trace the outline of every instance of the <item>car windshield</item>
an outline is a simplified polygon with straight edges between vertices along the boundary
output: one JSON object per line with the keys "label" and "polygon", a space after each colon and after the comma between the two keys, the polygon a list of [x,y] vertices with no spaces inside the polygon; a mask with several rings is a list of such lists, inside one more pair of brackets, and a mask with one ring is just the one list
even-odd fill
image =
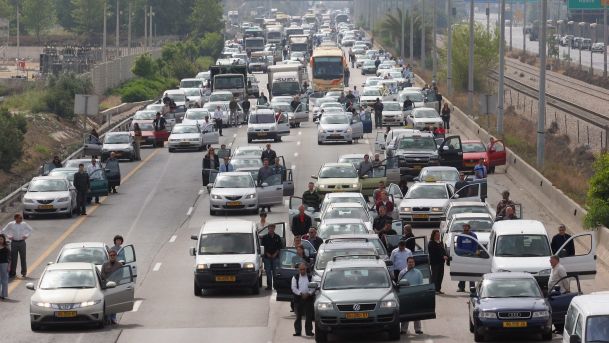
{"label": "car windshield", "polygon": [[197,126],[193,125],[175,125],[172,130],[172,134],[181,134],[194,133],[198,133],[199,131]]}
{"label": "car windshield", "polygon": [[116,134],[110,135],[106,135],[104,142],[106,144],[128,144],[130,141],[130,136],[127,134]]}
{"label": "car windshield", "polygon": [[219,102],[230,101],[235,97],[230,93],[212,93],[210,96],[210,102]]}
{"label": "car windshield", "polygon": [[364,209],[360,207],[356,208],[348,207],[342,207],[340,208],[331,208],[327,210],[324,214],[322,219],[358,219],[367,222],[370,220],[367,213]]}
{"label": "car windshield", "polygon": [[431,179],[437,181],[459,181],[459,172],[456,170],[433,170],[425,169],[420,175],[419,179],[423,181]]}
{"label": "car windshield", "polygon": [[462,148],[464,153],[469,153],[486,152],[486,147],[480,142],[475,142],[471,143],[462,143]]}
{"label": "car windshield", "polygon": [[61,176],[66,177],[69,181],[73,181],[75,172],[78,172],[78,169],[72,169],[56,168],[49,172],[48,176]]}
{"label": "car windshield", "polygon": [[435,110],[431,109],[425,109],[423,110],[419,110],[413,111],[413,116],[416,118],[438,118],[439,116]]}
{"label": "car windshield", "polygon": [[492,220],[488,219],[476,218],[478,219],[464,219],[454,220],[451,225],[450,230],[452,232],[463,232],[463,224],[469,224],[473,232],[490,232],[493,224]]}
{"label": "car windshield", "polygon": [[337,256],[353,256],[353,259],[364,258],[372,258],[367,256],[374,256],[378,253],[372,248],[345,248],[343,249],[328,249],[320,250],[316,256],[315,269],[318,270],[325,270],[327,263]]}
{"label": "car windshield", "polygon": [[387,270],[385,268],[373,267],[371,268],[363,268],[333,269],[328,271],[325,276],[322,289],[327,290],[354,289],[363,289],[388,288],[390,283]]}
{"label": "car windshield", "polygon": [[323,224],[320,226],[318,235],[322,238],[328,238],[333,235],[352,234],[364,234],[368,233],[368,230],[364,224],[360,223],[337,223],[335,224]]}
{"label": "car windshield", "polygon": [[214,184],[214,188],[253,188],[255,187],[251,176],[247,175],[226,175],[219,174],[216,179]]}
{"label": "car windshield", "polygon": [[378,89],[367,89],[363,91],[362,95],[365,96],[381,96],[380,90]]}
{"label": "car windshield", "polygon": [[[229,75],[222,75],[222,77],[215,76],[214,81],[214,87],[217,89],[238,89],[244,87],[244,79],[243,75],[227,76]],[[232,100],[230,97],[228,101]]]}
{"label": "car windshield", "polygon": [[250,156],[261,157],[262,151],[258,149],[237,149],[234,154],[235,157],[240,156]]}
{"label": "car windshield", "polygon": [[214,255],[237,254],[254,254],[254,240],[251,233],[215,233],[213,234],[202,234],[199,243],[199,255]]}
{"label": "car windshield", "polygon": [[424,98],[422,94],[420,93],[408,93],[400,95],[400,99],[402,102],[406,100],[407,98],[411,100],[413,102],[424,102]]}
{"label": "car windshield", "polygon": [[261,159],[259,158],[251,158],[247,159],[241,158],[239,159],[234,159],[229,162],[233,165],[235,169],[248,168],[258,168],[262,167],[263,164]]}
{"label": "car windshield", "polygon": [[49,192],[68,191],[68,185],[66,181],[61,179],[50,179],[46,180],[37,180],[31,181],[27,192]]}
{"label": "car windshield", "polygon": [[334,166],[324,167],[320,170],[319,174],[319,178],[357,178],[357,172],[351,164],[350,166]]}
{"label": "car windshield", "polygon": [[254,113],[249,116],[249,123],[256,124],[266,124],[275,123],[275,121],[274,114],[268,113],[262,114],[258,114]]}
{"label": "car windshield", "polygon": [[271,105],[274,111],[279,111],[279,110],[283,112],[292,112],[292,110],[290,104],[284,103],[276,103]]}
{"label": "car windshield", "polygon": [[[292,95],[300,93],[300,86],[299,82],[295,81],[289,82],[291,81],[284,81],[282,82],[274,82],[272,85],[272,89],[271,93],[273,96]],[[295,63],[300,63],[299,61]]]}
{"label": "car windshield", "polygon": [[446,186],[442,184],[438,185],[429,185],[419,186],[415,185],[409,189],[408,193],[406,194],[405,198],[410,199],[447,199],[448,197]]}
{"label": "car windshield", "polygon": [[367,80],[366,82],[366,86],[375,86],[379,84],[380,80],[372,79],[374,80]]}
{"label": "car windshield", "polygon": [[195,80],[182,80],[180,84],[180,87],[183,88],[198,88],[202,86],[202,83],[203,81],[199,79]]}
{"label": "car windshield", "polygon": [[497,279],[496,280],[490,279],[484,280],[480,288],[480,298],[498,298],[521,297],[530,297],[541,298],[542,296],[540,289],[535,279],[509,279]]}
{"label": "car windshield", "polygon": [[586,321],[586,338],[585,342],[605,343],[609,341],[609,315],[599,315],[597,316],[589,316]]}
{"label": "car windshield", "polygon": [[551,255],[547,237],[544,235],[531,235],[522,234],[518,235],[498,235],[495,247],[495,256],[502,257],[538,257],[549,256]]}
{"label": "car windshield", "polygon": [[155,118],[156,114],[156,112],[154,111],[139,111],[137,112],[136,112],[133,118],[133,120],[152,120]]}
{"label": "car windshield", "polygon": [[190,110],[186,112],[184,119],[195,120],[203,120],[206,116],[208,117],[210,116],[208,111],[203,111],[199,110],[195,111]]}
{"label": "car windshield", "polygon": [[371,60],[365,60],[363,64],[365,66],[373,66],[375,65],[375,61]]}
{"label": "car windshield", "polygon": [[178,102],[185,102],[186,98],[186,96],[182,93],[170,93],[165,95],[170,98],[170,99],[177,103]]}
{"label": "car windshield", "polygon": [[158,111],[163,110],[161,109],[165,106],[162,104],[151,104],[147,106],[146,105],[146,110],[154,111],[156,113]]}
{"label": "car windshield", "polygon": [[348,124],[349,122],[349,118],[345,115],[326,115],[321,117],[321,124]]}
{"label": "car windshield", "polygon": [[360,162],[364,161],[363,157],[341,157],[338,162],[341,163],[351,163],[355,166],[359,166]]}
{"label": "car windshield", "polygon": [[489,213],[488,208],[485,206],[453,206],[449,211],[447,217],[451,217],[455,215],[455,214],[466,213]]}
{"label": "car windshield", "polygon": [[341,104],[337,102],[334,102],[334,100],[331,102],[327,102],[320,105],[322,106],[319,106],[325,110],[331,108],[343,108]]}
{"label": "car windshield", "polygon": [[183,90],[186,96],[201,96],[201,90],[197,88],[188,88]]}
{"label": "car windshield", "polygon": [[45,290],[68,288],[75,288],[79,289],[84,288],[92,288],[96,287],[95,275],[92,269],[59,269],[57,270],[47,270],[42,277],[39,288]]}
{"label": "car windshield", "polygon": [[[141,121],[138,125],[141,131],[153,131],[154,129],[153,124],[149,123],[141,123]],[[135,125],[131,125],[131,130],[133,130],[134,126]]]}
{"label": "car windshield", "polygon": [[57,263],[70,262],[86,262],[95,264],[100,265],[107,261],[107,255],[106,251],[104,247],[82,247],[78,248],[63,249],[60,255],[57,260]]}
{"label": "car windshield", "polygon": [[390,111],[401,111],[401,107],[400,104],[396,103],[385,103],[384,106],[383,110]]}
{"label": "car windshield", "polygon": [[437,146],[435,140],[431,136],[419,137],[414,136],[412,137],[402,137],[399,141],[399,149],[412,150],[436,150]]}

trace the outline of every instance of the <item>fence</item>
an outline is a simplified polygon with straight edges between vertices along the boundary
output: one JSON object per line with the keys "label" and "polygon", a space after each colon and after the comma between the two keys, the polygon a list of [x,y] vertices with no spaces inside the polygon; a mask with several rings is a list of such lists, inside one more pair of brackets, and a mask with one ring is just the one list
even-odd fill
{"label": "fence", "polygon": [[[139,55],[133,54],[134,55],[124,56],[110,61],[97,64],[89,71],[91,72],[84,74],[90,76],[93,86],[94,94],[103,95],[107,89],[116,87],[133,77],[133,73],[131,71],[133,64]],[[149,53],[156,59],[161,56],[161,49],[156,49]]]}

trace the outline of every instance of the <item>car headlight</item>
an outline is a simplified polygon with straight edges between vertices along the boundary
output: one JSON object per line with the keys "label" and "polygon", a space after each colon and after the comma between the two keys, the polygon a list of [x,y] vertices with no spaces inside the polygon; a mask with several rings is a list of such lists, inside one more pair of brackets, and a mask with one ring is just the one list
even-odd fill
{"label": "car headlight", "polygon": [[327,185],[325,185],[321,184],[323,185],[318,185],[318,189],[323,189],[327,188]]}
{"label": "car headlight", "polygon": [[545,270],[541,270],[538,274],[540,276],[549,276],[551,273],[551,269],[543,269]]}
{"label": "car headlight", "polygon": [[352,132],[352,128],[350,126],[346,131],[347,133],[351,133]]}
{"label": "car headlight", "polygon": [[498,270],[496,271],[498,272],[512,272],[510,270],[500,269]]}
{"label": "car headlight", "polygon": [[254,128],[252,127],[248,127],[248,131],[254,131]]}
{"label": "car headlight", "polygon": [[101,300],[91,300],[93,301],[88,301],[80,303],[75,306],[76,307],[82,308],[92,306],[101,303]]}
{"label": "car headlight", "polygon": [[39,307],[47,308],[51,308],[52,306],[52,304],[47,302],[32,302],[32,305]]}
{"label": "car headlight", "polygon": [[222,199],[221,196],[214,194],[212,194],[211,197],[213,199],[218,200]]}
{"label": "car headlight", "polygon": [[394,300],[383,300],[385,301],[381,301],[380,306],[382,308],[396,308],[397,306],[397,302]]}
{"label": "car headlight", "polygon": [[178,142],[181,140],[179,139],[170,139],[171,142]]}
{"label": "car headlight", "polygon": [[248,262],[249,263],[244,263],[243,266],[244,269],[248,269],[252,270],[256,268],[255,267],[254,263]]}
{"label": "car headlight", "polygon": [[548,318],[549,316],[549,311],[534,311],[532,314],[532,318]]}
{"label": "car headlight", "polygon": [[432,207],[432,212],[442,212],[443,210],[443,208],[441,207]]}
{"label": "car headlight", "polygon": [[208,269],[208,265],[206,264],[197,264],[196,269],[199,270],[203,270]]}
{"label": "car headlight", "polygon": [[412,208],[410,207],[402,207],[401,210],[403,212],[411,212],[412,210]]}
{"label": "car headlight", "polygon": [[481,319],[497,319],[497,313],[495,312],[485,311],[481,311],[480,313],[479,311],[478,317]]}
{"label": "car headlight", "polygon": [[319,302],[317,305],[317,309],[320,310],[332,310],[333,308],[332,303],[324,302]]}
{"label": "car headlight", "polygon": [[23,199],[24,203],[34,203],[34,200],[27,198],[25,198]]}
{"label": "car headlight", "polygon": [[68,197],[63,197],[58,199],[57,198],[57,202],[65,202],[70,200],[70,198]]}
{"label": "car headlight", "polygon": [[358,188],[359,186],[359,184],[357,183],[355,183],[350,186],[353,188]]}
{"label": "car headlight", "polygon": [[326,132],[324,130],[320,128],[318,131],[321,135],[322,134]]}
{"label": "car headlight", "polygon": [[244,197],[246,199],[254,199],[256,198],[256,194],[255,193],[253,194],[249,194]]}

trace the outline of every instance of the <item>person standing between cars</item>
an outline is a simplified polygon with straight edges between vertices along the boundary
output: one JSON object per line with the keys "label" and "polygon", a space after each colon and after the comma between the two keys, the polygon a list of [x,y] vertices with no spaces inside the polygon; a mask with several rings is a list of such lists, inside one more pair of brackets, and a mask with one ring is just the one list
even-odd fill
{"label": "person standing between cars", "polygon": [[[477,242],[467,237],[462,236],[458,236],[456,241],[456,245],[455,250],[458,255],[473,256],[477,254],[478,250],[478,246]],[[477,235],[472,231],[470,224],[466,223],[462,225],[463,229],[463,235],[469,236],[477,239]],[[457,292],[465,292],[465,281],[458,281],[458,288]],[[469,283],[470,287],[474,287],[475,283],[471,281]]]}
{"label": "person standing between cars", "polygon": [[259,215],[260,219],[258,223],[256,223],[256,227],[257,231],[259,231],[263,229],[264,227],[268,225],[267,220],[266,222],[267,214],[267,213],[263,211],[261,211]]}
{"label": "person standing between cars", "polygon": [[310,207],[314,208],[315,211],[319,211],[322,202],[323,196],[316,190],[314,182],[308,182],[308,189],[303,193],[302,198],[302,204],[306,206],[307,208]]}
{"label": "person standing between cars", "polygon": [[[103,263],[101,267],[101,277],[105,282],[109,281],[109,277],[115,272],[120,269],[124,265],[117,259],[117,252],[113,250],[108,251],[109,260]],[[116,314],[111,314],[106,316],[106,320],[110,321],[113,324],[118,324],[116,317]]]}
{"label": "person standing between cars", "polygon": [[228,156],[224,156],[223,161],[219,168],[219,173],[227,172],[231,172],[234,171],[234,167],[230,162],[230,157]]}
{"label": "person standing between cars", "polygon": [[406,248],[410,250],[412,252],[414,252],[416,247],[415,237],[410,224],[405,224],[402,230],[402,236],[400,240],[405,241],[406,243]]}
{"label": "person standing between cars", "polygon": [[74,174],[74,179],[73,184],[76,189],[77,193],[77,204],[80,215],[86,215],[86,204],[87,194],[90,189],[90,179],[89,175],[84,168],[84,164],[79,164],[79,168],[78,172]]}
{"label": "person standing between cars", "polygon": [[404,101],[403,105],[403,109],[404,111],[411,110],[413,107],[413,103],[409,96],[408,95]]}
{"label": "person standing between cars", "polygon": [[26,277],[27,273],[26,250],[26,241],[34,231],[30,225],[23,221],[22,215],[18,213],[14,215],[14,221],[9,222],[2,230],[2,232],[11,243],[10,267],[9,272],[9,277],[15,277],[16,275],[17,259],[20,258],[21,276]]}
{"label": "person standing between cars", "polygon": [[382,128],[382,114],[384,107],[382,103],[379,98],[376,98],[375,102],[373,105],[373,107],[375,115],[375,128]]}
{"label": "person standing between cars", "polygon": [[347,67],[344,71],[344,86],[347,87],[349,86],[350,74],[350,69],[348,68]]}
{"label": "person standing between cars", "polygon": [[380,180],[382,181],[379,181],[379,187],[373,191],[373,199],[375,203],[379,201],[380,201],[382,192],[386,191],[386,189],[384,181]]}
{"label": "person standing between cars", "polygon": [[[94,155],[91,160],[91,164],[87,166],[87,173],[88,173],[90,178],[96,171],[101,169],[100,165],[98,165],[96,159]],[[99,203],[99,196],[95,196],[95,201],[98,205]]]}
{"label": "person standing between cars", "polygon": [[444,104],[441,111],[441,116],[444,126],[444,128],[448,131],[450,128],[450,119],[451,111],[448,105],[448,103],[444,103]]}
{"label": "person standing between cars", "polygon": [[209,183],[210,177],[210,170],[218,170],[220,164],[218,155],[215,154],[215,150],[210,147],[207,152],[203,159],[202,164],[203,169],[202,172],[203,183],[205,187]]}
{"label": "person standing between cars", "polygon": [[358,169],[358,173],[360,178],[364,176],[365,175],[369,177],[372,177],[373,173],[373,169],[374,167],[372,163],[369,159],[369,155],[365,153],[364,158],[364,160],[360,162]]}
{"label": "person standing between cars", "polygon": [[236,126],[238,121],[237,116],[238,107],[237,98],[234,97],[229,103],[230,117],[229,121],[232,121],[228,124],[233,124]]}
{"label": "person standing between cars", "polygon": [[497,216],[495,219],[495,221],[507,220],[513,220],[518,219],[515,214],[514,207],[509,206],[505,208],[503,216]]}
{"label": "person standing between cars", "polygon": [[312,221],[310,216],[305,213],[305,206],[301,204],[298,209],[299,211],[298,215],[297,215],[292,218],[291,229],[294,236],[299,236],[306,235],[309,231],[312,225]]}
{"label": "person standing between cars", "polygon": [[271,290],[272,286],[273,274],[279,263],[278,257],[280,249],[284,248],[283,247],[281,237],[275,233],[275,224],[268,225],[268,233],[262,237],[261,242],[262,246],[264,246],[265,252],[263,257],[264,267],[266,275],[266,283],[267,285],[266,290]]}
{"label": "person standing between cars", "polygon": [[479,162],[474,168],[474,172],[476,179],[485,179],[487,176],[487,169],[485,165],[484,164],[484,159],[480,157]]}
{"label": "person standing between cars", "polygon": [[550,258],[550,263],[552,268],[548,282],[548,292],[550,292],[554,289],[552,289],[555,285],[560,287],[560,293],[570,293],[570,285],[569,280],[565,278],[567,275],[566,269],[564,267],[560,262],[560,257],[556,255],[552,255]]}
{"label": "person standing between cars", "polygon": [[346,96],[346,99],[352,103],[356,102],[355,101],[355,97],[356,98],[352,91],[350,90],[348,90],[348,92]]}
{"label": "person standing between cars", "polygon": [[293,246],[295,247],[302,246],[305,251],[307,257],[309,257],[316,253],[313,245],[312,244],[312,243],[307,240],[303,240],[302,236],[300,235],[294,235],[293,242]]}
{"label": "person standing between cars", "polygon": [[430,282],[434,283],[436,294],[444,294],[441,290],[442,283],[444,274],[444,265],[448,259],[448,256],[445,249],[444,245],[441,240],[441,236],[438,229],[434,229],[430,236],[430,240],[428,243],[428,248],[430,263],[431,271],[431,275]]}
{"label": "person standing between cars", "polygon": [[301,102],[299,96],[294,96],[292,102],[291,100],[290,106],[293,112],[297,112],[296,111],[301,104]]}
{"label": "person standing between cars", "polygon": [[[404,280],[408,281],[408,287],[420,285],[423,283],[423,277],[422,272],[415,268],[415,261],[414,257],[410,256],[407,261],[407,268],[403,270],[399,273],[397,282],[399,283],[400,280]],[[418,321],[414,321],[414,325],[415,333],[419,335],[423,334],[421,327],[421,321],[416,320]],[[401,322],[401,334],[406,334],[408,331],[409,321]]]}
{"label": "person standing between cars", "polygon": [[63,167],[63,165],[59,157],[60,156],[55,155],[52,161],[52,166],[53,164],[54,168],[59,168]]}
{"label": "person standing between cars", "polygon": [[375,206],[378,213],[378,211],[381,206],[385,208],[388,215],[389,217],[393,213],[394,207],[394,203],[390,200],[386,191],[381,192],[381,197],[380,201],[376,202]]}
{"label": "person standing between cars", "polygon": [[322,239],[318,236],[317,235],[317,229],[314,227],[310,227],[312,228],[309,228],[308,236],[307,240],[312,244],[316,251],[320,249],[319,248],[323,243],[323,239]]}
{"label": "person standing between cars", "polygon": [[[262,186],[266,179],[274,175],[274,170],[269,165],[269,160],[270,159],[267,158],[263,159],[263,167],[260,168],[258,172],[257,181],[257,186],[260,187]],[[267,212],[271,213],[271,209],[270,205],[266,206],[267,210]],[[260,209],[264,210],[264,206]]]}
{"label": "person standing between cars", "polygon": [[7,240],[6,235],[0,233],[0,299],[5,300],[8,296],[9,267],[10,251],[9,244]]}
{"label": "person standing between cars", "polygon": [[383,228],[378,234],[379,238],[385,247],[387,251],[389,247],[389,243],[387,240],[386,236],[390,235],[395,236],[393,235],[397,235],[397,233],[392,227],[392,220],[386,220]]}
{"label": "person standing between cars", "polygon": [[377,56],[375,61],[374,62],[375,68],[377,68],[378,70],[378,68],[381,63],[379,56]]}
{"label": "person standing between cars", "polygon": [[[122,246],[124,242],[124,240],[123,236],[119,235],[115,235],[113,239],[113,243],[114,245],[108,250],[113,251],[115,251],[118,255],[120,251],[121,252]],[[119,260],[124,260],[124,256],[120,256],[123,254],[120,254],[118,257]]]}
{"label": "person standing between cars", "polygon": [[162,117],[160,112],[158,112],[156,113],[156,117],[153,121],[154,130],[157,131],[162,131],[166,129],[166,121],[164,117]]}
{"label": "person standing between cars", "polygon": [[134,123],[133,125],[134,139],[134,149],[135,159],[139,161],[140,159],[141,161],[141,156],[140,151],[142,139],[142,131],[138,123]]}
{"label": "person standing between cars", "polygon": [[[560,224],[558,230],[558,234],[554,235],[551,241],[552,254],[559,255],[560,251],[559,250],[572,236],[566,233],[566,227],[564,224]],[[574,241],[572,240],[564,247],[565,255],[563,256],[575,256],[575,250]]]}
{"label": "person standing between cars", "polygon": [[399,274],[403,269],[407,268],[407,259],[412,256],[412,251],[406,248],[406,241],[400,240],[398,244],[398,247],[393,250],[390,255],[390,260],[393,264],[393,271],[395,280],[399,280],[398,278]]}
{"label": "person standing between cars", "polygon": [[218,105],[215,110],[213,114],[214,121],[219,133],[219,136],[223,136],[222,131],[223,119],[223,111],[222,111],[220,106]]}
{"label": "person standing between cars", "polygon": [[242,103],[242,107],[246,121],[247,121],[248,116],[251,106],[251,104],[248,98],[246,97],[244,101]]}
{"label": "person standing between cars", "polygon": [[496,213],[497,217],[502,217],[505,215],[505,211],[507,207],[510,207],[515,208],[515,204],[510,198],[510,192],[506,190],[502,192],[502,199],[497,205],[496,209]]}
{"label": "person standing between cars", "polygon": [[298,266],[299,273],[292,278],[291,283],[291,288],[293,295],[293,300],[295,309],[296,317],[294,324],[295,331],[294,336],[301,336],[302,326],[302,317],[305,316],[305,333],[308,337],[314,335],[313,329],[314,305],[315,298],[314,294],[309,288],[309,282],[313,279],[307,272],[307,263],[301,262]]}
{"label": "person standing between cars", "polygon": [[393,219],[386,214],[386,209],[384,206],[380,206],[377,211],[378,211],[378,215],[373,221],[373,229],[376,233],[380,233],[383,229],[385,227],[385,223],[387,222],[391,223]]}
{"label": "person standing between cars", "polygon": [[273,164],[273,168],[274,174],[278,174],[281,175],[282,181],[285,181],[287,176],[285,167],[282,165],[281,160],[279,157],[276,157]]}
{"label": "person standing between cars", "polygon": [[268,99],[265,95],[264,93],[261,93],[257,101],[257,105],[264,105],[268,104]]}
{"label": "person standing between cars", "polygon": [[121,178],[120,168],[118,159],[116,157],[116,152],[111,152],[110,157],[106,161],[105,169],[109,170],[107,173],[108,188],[108,192],[116,194],[117,193],[116,186],[120,186]]}
{"label": "person standing between cars", "polygon": [[277,157],[277,155],[275,151],[271,149],[271,144],[267,144],[265,150],[263,150],[261,157],[262,160],[267,159],[268,159],[270,165],[272,165],[274,164]]}

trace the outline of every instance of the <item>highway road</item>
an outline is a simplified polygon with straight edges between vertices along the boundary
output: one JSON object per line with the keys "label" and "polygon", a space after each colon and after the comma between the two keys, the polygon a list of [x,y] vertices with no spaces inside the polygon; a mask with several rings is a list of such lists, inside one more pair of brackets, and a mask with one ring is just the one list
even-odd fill
{"label": "highway road", "polygon": [[[201,189],[200,167],[203,153],[192,152],[170,153],[165,149],[144,149],[142,162],[122,163],[123,183],[118,193],[102,200],[102,204],[91,208],[88,216],[71,219],[37,219],[29,220],[35,231],[28,243],[29,276],[33,281],[39,276],[46,262],[54,259],[60,247],[67,242],[102,241],[110,244],[114,234],[123,234],[126,244],[135,244],[139,269],[134,311],[119,315],[120,324],[100,330],[84,328],[48,330],[34,333],[30,331],[28,316],[30,291],[25,288],[25,280],[19,279],[11,282],[9,300],[0,304],[0,328],[4,342],[85,342],[89,343],[108,342],[183,342],[187,340],[202,342],[299,342],[313,339],[293,337],[293,314],[289,310],[289,303],[276,301],[272,292],[262,290],[260,295],[237,292],[215,292],[202,297],[193,296],[193,260],[187,250],[194,245],[189,236],[198,232],[203,222],[210,219],[207,191]],[[316,124],[309,122],[296,129],[280,143],[272,146],[294,171],[297,196],[303,192],[307,183],[323,162],[336,160],[341,154],[373,151],[374,134],[368,134],[365,140],[353,145],[316,145]],[[423,322],[423,336],[403,335],[401,341],[432,342],[471,342],[474,338],[468,331],[466,302],[468,298],[467,293],[456,293],[456,283],[449,281],[447,269],[442,289],[447,293],[437,298],[437,319]],[[541,220],[553,234],[559,223],[520,181],[511,179],[499,168],[489,179],[489,202],[496,205],[501,191],[509,188],[513,199],[522,203],[526,218]],[[237,147],[246,144],[245,127],[225,130],[221,142]],[[585,292],[609,289],[609,275],[602,269],[594,282],[583,282]],[[385,339],[373,335],[342,338],[330,337],[331,341],[375,342]],[[269,217],[269,222],[287,221],[287,208],[275,207]],[[364,79],[357,70],[351,73],[351,84],[360,85]],[[431,228],[416,228],[416,235],[429,235]],[[265,89],[266,76],[258,74],[261,89]],[[460,130],[460,123],[454,123],[455,132]],[[242,218],[258,220],[254,214]],[[562,338],[556,335],[553,341],[558,343]],[[508,336],[505,341],[516,339]]]}

